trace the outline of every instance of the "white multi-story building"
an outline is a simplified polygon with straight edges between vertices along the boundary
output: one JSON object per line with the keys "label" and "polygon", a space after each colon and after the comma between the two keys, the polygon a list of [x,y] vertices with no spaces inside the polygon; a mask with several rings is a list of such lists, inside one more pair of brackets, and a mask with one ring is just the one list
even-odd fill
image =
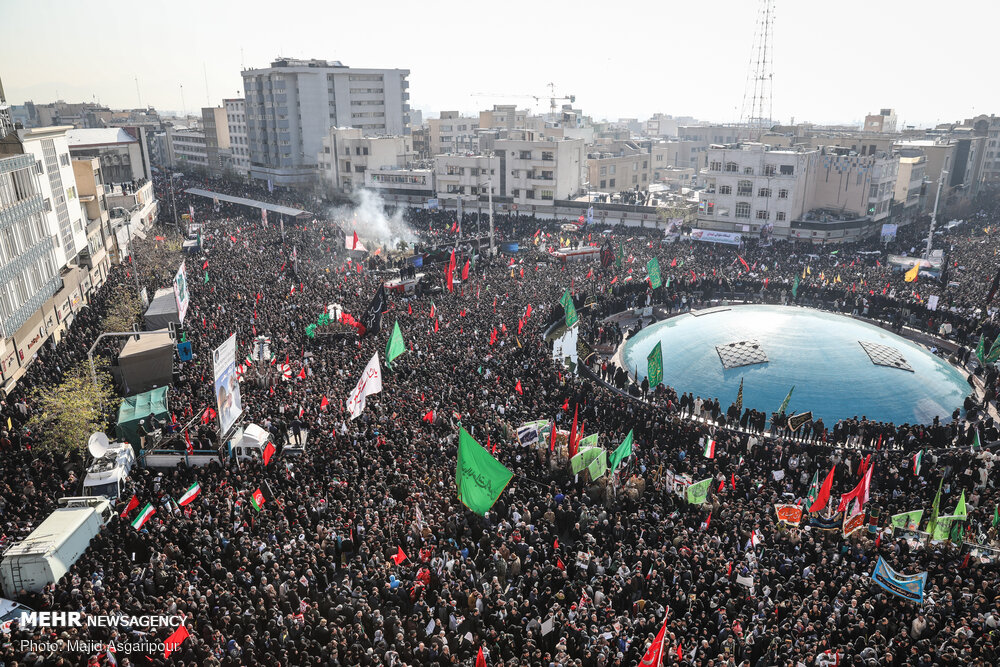
{"label": "white multi-story building", "polygon": [[472,117],[462,117],[458,111],[442,111],[439,118],[427,120],[431,156],[448,153],[478,152],[479,146],[477,131],[479,127],[479,119]]}
{"label": "white multi-story building", "polygon": [[711,145],[708,150],[708,168],[702,171],[702,182],[705,187],[699,208],[699,227],[732,232],[759,232],[761,225],[773,224],[777,235],[781,228],[788,228],[792,220],[799,219],[809,207],[809,198],[807,176],[813,168],[819,153],[815,151],[772,150],[762,144],[733,144],[729,145]]}
{"label": "white multi-story building", "polygon": [[250,157],[247,129],[245,98],[232,98],[223,100],[229,130],[230,148],[231,146],[233,168],[240,176],[245,176],[249,173]]}
{"label": "white multi-story building", "polygon": [[536,133],[526,130],[517,130],[508,133],[509,138],[497,140],[495,144],[495,152],[499,159],[498,169],[501,194],[512,199],[514,204],[549,205],[555,200],[570,199],[582,193],[586,163],[585,141],[581,139],[557,139],[539,140]]}
{"label": "white multi-story building", "polygon": [[435,197],[435,174],[433,169],[417,167],[399,167],[383,166],[381,167],[374,167],[366,171],[364,184],[366,188],[379,191],[386,194],[418,196],[424,198]]}
{"label": "white multi-story building", "polygon": [[875,232],[890,216],[899,162],[896,155],[880,152],[862,157],[846,147],[825,146],[818,149],[773,149],[758,142],[728,145],[712,145],[708,151],[709,166],[701,174],[705,187],[699,207],[698,227],[730,232],[757,234],[767,225],[773,225],[773,235],[819,242],[852,240]]}
{"label": "white multi-story building", "polygon": [[486,155],[445,154],[434,157],[436,190],[439,198],[453,198],[465,195],[470,196],[487,195],[489,191],[489,183],[492,178],[493,196],[501,194],[499,174],[500,157],[496,154]]}
{"label": "white multi-story building", "polygon": [[279,58],[268,68],[244,70],[242,74],[244,84],[251,177],[287,186],[312,184],[317,169],[316,156],[322,152],[322,143],[331,127],[358,127],[367,135],[405,135],[409,133],[408,69],[356,69],[334,61]]}
{"label": "white multi-story building", "polygon": [[207,169],[209,164],[206,137],[204,131],[182,128],[167,128],[167,151],[170,168],[182,170],[186,167],[191,166]]}
{"label": "white multi-story building", "polygon": [[145,128],[132,128],[131,131],[124,128],[113,127],[90,129],[72,129],[67,132],[67,139],[72,157],[76,159],[100,158],[103,177],[108,184],[125,183],[151,178],[150,158],[147,144],[138,135],[145,133]]}
{"label": "white multi-story building", "polygon": [[913,149],[900,151],[898,172],[894,192],[895,201],[902,204],[906,213],[911,214],[920,209],[921,197],[924,193],[924,180],[926,176],[926,158],[922,152]]}
{"label": "white multi-story building", "polygon": [[334,189],[344,192],[364,187],[366,183],[366,174],[369,170],[387,168],[397,168],[406,166],[414,157],[410,136],[365,136],[360,128],[334,128],[330,129],[328,135],[322,140],[322,149],[316,159],[325,184]]}
{"label": "white multi-story building", "polygon": [[33,155],[39,167],[41,192],[46,202],[46,212],[49,222],[49,229],[56,230],[57,236],[55,249],[57,266],[61,268],[75,261],[78,253],[87,247],[86,222],[76,184],[66,132],[72,130],[72,126],[55,126],[18,131],[24,153]]}

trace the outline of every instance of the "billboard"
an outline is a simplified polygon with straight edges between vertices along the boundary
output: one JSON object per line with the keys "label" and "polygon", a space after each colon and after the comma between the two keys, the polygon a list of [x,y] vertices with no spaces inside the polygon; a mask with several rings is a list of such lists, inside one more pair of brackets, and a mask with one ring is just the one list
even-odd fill
{"label": "billboard", "polygon": [[742,239],[742,235],[738,233],[726,232],[702,229],[693,229],[690,235],[690,239],[700,241],[733,245],[740,245]]}
{"label": "billboard", "polygon": [[884,223],[881,229],[880,238],[882,242],[894,241],[896,238],[898,226],[897,224]]}
{"label": "billboard", "polygon": [[185,262],[182,262],[177,272],[173,281],[173,290],[179,321],[182,326],[189,303],[189,296],[186,272]]}
{"label": "billboard", "polygon": [[217,401],[217,410],[222,434],[228,432],[242,412],[242,407],[240,389],[236,371],[236,335],[233,334],[217,348],[213,351],[214,373],[214,391]]}

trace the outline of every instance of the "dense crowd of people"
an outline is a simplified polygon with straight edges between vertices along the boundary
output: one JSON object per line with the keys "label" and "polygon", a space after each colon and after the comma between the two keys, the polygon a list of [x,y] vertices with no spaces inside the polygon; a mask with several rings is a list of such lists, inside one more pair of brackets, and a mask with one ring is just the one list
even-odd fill
{"label": "dense crowd of people", "polygon": [[[191,300],[183,328],[194,349],[193,361],[177,363],[169,408],[180,424],[196,420],[200,442],[212,442],[214,425],[197,418],[214,406],[211,351],[235,332],[241,360],[255,335],[267,335],[278,363],[289,360],[290,380],[273,364],[251,364],[242,376],[244,420],[265,426],[282,445],[291,432],[307,432],[303,455],[159,471],[136,469],[117,511],[134,495],[158,511],[139,531],[115,517],[63,579],[40,594],[4,591],[34,609],[183,615],[190,635],[168,658],[157,652],[26,651],[23,639],[137,641],[143,631],[106,628],[13,629],[1,639],[0,660],[10,665],[120,664],[247,665],[473,665],[481,648],[487,664],[598,667],[637,664],[665,622],[664,663],[709,666],[998,664],[1000,583],[997,566],[946,540],[922,545],[864,528],[852,535],[776,522],[773,504],[804,502],[812,479],[833,469],[834,501],[857,485],[862,458],[874,469],[868,519],[880,530],[891,514],[930,506],[940,482],[942,515],[966,493],[968,542],[995,543],[996,458],[989,448],[969,449],[975,431],[984,444],[1000,439],[989,411],[1000,381],[995,371],[975,364],[969,354],[983,334],[988,347],[999,331],[986,297],[997,266],[992,229],[1000,218],[996,202],[982,200],[975,219],[942,235],[948,269],[939,283],[906,283],[874,241],[823,249],[780,241],[737,248],[667,241],[647,230],[583,231],[572,242],[620,246],[623,267],[546,262],[542,251],[569,234],[529,215],[496,216],[497,235],[529,249],[516,258],[480,255],[452,292],[444,288],[441,262],[421,268],[435,289],[421,296],[390,294],[380,332],[359,337],[304,333],[333,302],[360,319],[393,262],[391,239],[365,239],[370,255],[345,250],[341,221],[262,221],[258,212],[187,195],[180,177],[174,195],[202,226],[203,249],[187,261]],[[943,337],[954,360],[981,383],[957,418],[932,424],[812,424],[810,440],[794,440],[748,396],[745,414],[707,399],[696,407],[684,387],[642,388],[615,380],[600,352],[588,360],[594,374],[576,374],[554,363],[545,332],[564,315],[559,298],[569,288],[581,317],[581,338],[592,350],[615,348],[627,332],[610,316],[647,301],[674,312],[725,298],[816,306]],[[170,283],[175,269],[142,259],[163,249],[152,240],[133,249],[135,262],[118,266],[57,348],[40,353],[19,387],[0,407],[13,424],[0,441],[0,516],[5,544],[24,536],[53,509],[57,498],[79,492],[80,457],[37,450],[45,434],[24,432],[33,408],[29,387],[55,383],[96,337],[117,287],[130,285],[135,270],[149,291]],[[620,469],[596,481],[571,474],[563,447],[550,451],[546,432],[537,445],[520,446],[513,431],[524,422],[545,418],[570,431],[573,415],[610,452],[632,431],[635,450]],[[457,498],[454,474],[460,424],[515,475],[486,516],[474,515]],[[353,421],[343,405],[373,353],[383,354],[394,322],[401,326],[407,350],[384,371],[383,388]],[[928,572],[926,599],[921,605],[892,596],[869,580],[877,556],[904,572]],[[422,249],[455,245],[454,213],[413,209],[403,215]],[[691,505],[663,482],[665,471],[713,482],[706,504]],[[208,188],[279,203],[282,198],[264,188],[211,183]],[[888,252],[913,252],[927,226],[903,227]],[[649,294],[642,266],[657,255],[668,285]],[[203,491],[183,509],[172,502],[197,481]],[[705,438],[717,440],[714,459],[701,455]],[[250,500],[257,488],[266,491],[260,510]],[[172,629],[156,628],[150,636],[162,642]]]}

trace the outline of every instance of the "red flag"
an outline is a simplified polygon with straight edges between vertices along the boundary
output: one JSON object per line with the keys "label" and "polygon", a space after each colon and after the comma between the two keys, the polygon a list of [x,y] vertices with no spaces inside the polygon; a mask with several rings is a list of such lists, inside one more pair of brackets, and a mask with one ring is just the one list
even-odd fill
{"label": "red flag", "polygon": [[405,553],[399,545],[397,548],[397,554],[391,557],[397,566],[401,565],[402,562],[408,558]]}
{"label": "red flag", "polygon": [[614,285],[618,280],[618,278],[616,275],[612,280],[610,284],[610,285]]}
{"label": "red flag", "polygon": [[269,440],[266,444],[263,451],[263,461],[265,466],[267,466],[272,457],[276,450],[274,444]]}
{"label": "red flag", "polygon": [[670,266],[672,267],[676,267],[677,263],[677,259],[678,258],[674,257],[671,262]]}
{"label": "red flag", "polygon": [[487,451],[488,450],[492,453],[496,453],[496,446],[495,444],[491,444],[491,436],[492,435],[488,434],[488,439],[486,447]]}
{"label": "red flag", "polygon": [[329,403],[328,399],[326,395],[324,395],[321,401],[320,409],[323,410],[327,408]]}
{"label": "red flag", "polygon": [[501,326],[501,331],[502,333],[506,333],[507,331],[505,324],[506,323],[502,323]]}
{"label": "red flag", "polygon": [[491,334],[490,338],[489,343],[491,346],[495,344],[497,337],[497,332],[495,327],[494,327]]}
{"label": "red flag", "polygon": [[203,264],[203,270],[208,268],[208,261],[206,260]]}
{"label": "red flag", "polygon": [[408,314],[411,315],[412,315],[412,305],[410,304],[408,304]]}
{"label": "red flag", "polygon": [[429,317],[432,319],[434,319],[436,315],[436,308],[432,300],[431,305],[431,307]]}
{"label": "red flag", "polygon": [[357,234],[354,230],[353,235],[352,250],[356,249],[358,245],[359,241],[358,235]]}
{"label": "red flag", "polygon": [[477,654],[476,663],[475,667],[488,667],[487,665],[482,646],[480,646]]}
{"label": "red flag", "polygon": [[194,451],[193,444],[189,436],[188,430],[186,427],[184,433],[186,445],[186,451],[188,455],[192,455]]}
{"label": "red flag", "polygon": [[554,540],[553,548],[555,549],[559,548],[559,544],[557,536]]}
{"label": "red flag", "polygon": [[300,372],[297,376],[300,379],[305,379],[306,377],[306,372],[304,367],[303,367]]}
{"label": "red flag", "polygon": [[735,477],[734,473],[732,474],[731,475],[731,485],[733,490],[737,489],[736,488],[735,483]]}
{"label": "red flag", "polygon": [[520,270],[520,275],[519,277],[523,279],[524,277],[524,270],[522,266]]}
{"label": "red flag", "polygon": [[593,269],[591,268],[586,276],[587,279],[589,279],[593,277]]}
{"label": "red flag", "polygon": [[428,423],[432,423],[434,419],[434,415],[433,411],[429,410],[423,417],[422,420]]}
{"label": "red flag", "polygon": [[721,493],[724,489],[725,485],[724,480],[725,479],[721,480],[718,488],[717,493]]}
{"label": "red flag", "polygon": [[129,501],[125,509],[121,512],[120,517],[124,518],[134,509],[139,506],[139,501],[136,495],[133,495]]}
{"label": "red flag", "polygon": [[556,424],[553,419],[550,435],[550,452],[553,452],[554,450],[556,439]]}
{"label": "red flag", "polygon": [[680,642],[677,647],[677,657],[678,661],[683,661],[683,657],[682,646]]}
{"label": "red flag", "polygon": [[710,512],[705,522],[705,528],[707,529],[709,527],[712,515],[712,512]]}
{"label": "red flag", "polygon": [[744,258],[738,254],[737,256],[739,260],[743,266],[746,271],[749,272],[750,268],[748,264]]}
{"label": "red flag", "polygon": [[520,380],[517,380],[516,384],[515,389],[520,395],[523,395],[523,391],[522,386]]}
{"label": "red flag", "polygon": [[576,455],[576,439],[578,415],[578,406],[574,406],[574,414],[569,441],[569,457],[571,458]]}
{"label": "red flag", "polygon": [[638,667],[658,667],[662,664],[663,656],[663,648],[667,619],[665,618],[660,630],[647,650],[640,662]]}
{"label": "red flag", "polygon": [[176,650],[185,640],[189,635],[187,628],[183,625],[181,625],[172,633],[168,636],[164,642],[165,649],[164,652],[164,659],[169,658],[172,652]]}
{"label": "red flag", "polygon": [[689,272],[691,273],[692,280],[696,280],[698,278],[693,270]]}
{"label": "red flag", "polygon": [[528,304],[525,312],[524,319],[527,320],[533,312],[532,305]]}
{"label": "red flag", "polygon": [[462,272],[462,281],[466,281],[468,278],[470,266],[470,261],[467,259],[463,267]]}
{"label": "red flag", "polygon": [[826,505],[829,500],[836,466],[834,465],[833,467],[826,477],[820,489],[818,496],[808,511],[811,513],[821,511]]}
{"label": "red flag", "polygon": [[557,562],[556,565],[561,571],[565,571],[565,566],[561,559],[557,558]]}
{"label": "red flag", "polygon": [[447,269],[446,270],[447,288],[449,292],[453,292],[453,276],[456,264],[455,251],[452,249]]}
{"label": "red flag", "polygon": [[567,397],[564,401],[564,403],[561,409],[564,410],[568,410],[569,408],[569,402]]}
{"label": "red flag", "polygon": [[439,320],[437,319],[435,319],[434,326],[434,331],[436,334],[439,330]]}

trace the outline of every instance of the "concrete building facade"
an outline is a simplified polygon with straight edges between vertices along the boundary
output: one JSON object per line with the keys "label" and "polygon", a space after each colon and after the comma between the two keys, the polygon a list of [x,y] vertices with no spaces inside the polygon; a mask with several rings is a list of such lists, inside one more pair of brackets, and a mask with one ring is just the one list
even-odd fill
{"label": "concrete building facade", "polygon": [[322,150],[316,158],[325,186],[338,191],[347,192],[366,186],[366,172],[373,169],[405,167],[413,158],[412,145],[408,136],[365,136],[360,128],[332,128],[322,142]]}
{"label": "concrete building facade", "polygon": [[212,175],[220,176],[231,167],[232,156],[230,146],[229,125],[225,107],[208,107],[202,109],[202,128],[205,138],[206,163],[209,171]]}
{"label": "concrete building facade", "polygon": [[477,132],[479,128],[479,119],[472,117],[462,117],[458,111],[442,111],[439,118],[427,120],[430,156],[448,153],[478,152],[479,144]]}
{"label": "concrete building facade", "polygon": [[167,143],[168,166],[173,169],[180,170],[190,167],[195,167],[207,170],[209,165],[208,159],[207,140],[204,131],[184,128],[169,128],[166,133]]}
{"label": "concrete building facade", "polygon": [[245,176],[249,174],[250,158],[247,129],[245,98],[232,98],[223,100],[228,128],[233,170],[240,176]]}
{"label": "concrete building facade", "polygon": [[504,196],[511,197],[515,204],[545,204],[557,199],[570,199],[582,193],[586,163],[585,143],[582,139],[540,140],[534,132],[526,130],[517,130],[508,133],[509,138],[496,140],[495,151],[499,158],[500,189]]}
{"label": "concrete building facade", "polygon": [[339,62],[278,58],[268,68],[244,70],[242,74],[246,101],[247,130],[250,152],[250,174],[252,178],[272,181],[275,185],[300,186],[312,184],[317,168],[316,158],[331,127],[353,127],[361,129],[366,135],[406,135],[409,131],[409,114],[408,69],[360,69],[347,67]]}

